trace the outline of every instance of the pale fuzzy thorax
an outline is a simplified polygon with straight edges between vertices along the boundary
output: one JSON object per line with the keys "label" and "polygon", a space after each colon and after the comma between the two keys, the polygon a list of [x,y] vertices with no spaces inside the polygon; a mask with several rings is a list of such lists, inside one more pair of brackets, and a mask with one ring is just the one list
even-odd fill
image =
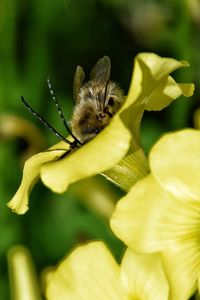
{"label": "pale fuzzy thorax", "polygon": [[76,102],[72,116],[71,123],[71,128],[73,133],[79,141],[83,143],[88,141],[97,135],[103,128],[109,124],[110,120],[120,107],[122,102],[124,98],[123,93],[116,83],[111,81],[105,82],[101,82],[93,80],[86,83],[81,87],[77,96],[78,98]]}

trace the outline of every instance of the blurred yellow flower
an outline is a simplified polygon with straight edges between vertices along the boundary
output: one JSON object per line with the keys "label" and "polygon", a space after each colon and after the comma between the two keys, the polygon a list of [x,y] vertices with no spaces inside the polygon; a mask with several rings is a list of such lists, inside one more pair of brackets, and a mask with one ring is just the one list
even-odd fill
{"label": "blurred yellow flower", "polygon": [[160,110],[164,108],[181,95],[188,96],[192,96],[194,88],[193,84],[179,84],[168,74],[181,67],[188,66],[187,62],[177,60],[169,58],[162,58],[155,54],[151,53],[141,53],[136,56],[131,84],[128,94],[121,108],[113,117],[107,127],[103,130],[92,140],[80,148],[69,155],[62,157],[67,150],[69,146],[63,141],[55,145],[45,152],[37,154],[26,161],[21,184],[17,192],[8,205],[12,210],[20,214],[26,213],[28,206],[28,199],[30,191],[37,180],[40,176],[46,186],[57,192],[64,192],[70,184],[84,178],[101,173],[127,191],[137,181],[147,175],[149,171],[147,161],[140,143],[140,126],[142,117],[145,110]]}
{"label": "blurred yellow flower", "polygon": [[33,300],[42,300],[41,296],[38,282],[35,269],[29,250],[23,246],[18,245],[11,248],[8,253],[8,266],[10,283],[11,295],[11,299],[26,300],[26,299]]}
{"label": "blurred yellow flower", "polygon": [[200,131],[193,129],[185,129],[177,132],[164,135],[155,145],[150,154],[150,163],[151,173],[145,178],[138,182],[124,198],[120,200],[111,219],[111,226],[116,235],[135,251],[142,253],[147,253],[162,252],[162,258],[167,276],[169,281],[171,293],[170,299],[175,300],[181,300],[188,299],[194,292],[197,288],[197,282],[200,276],[200,175]]}
{"label": "blurred yellow flower", "polygon": [[96,241],[86,244],[77,248],[67,257],[60,263],[56,271],[51,274],[47,284],[46,295],[48,300],[62,300],[66,299],[75,300],[129,300],[135,299],[156,300],[168,300],[168,285],[162,267],[159,254],[145,255],[138,255],[127,249],[122,259],[121,265],[118,265],[112,255],[103,242]]}
{"label": "blurred yellow flower", "polygon": [[5,113],[1,113],[0,116],[0,135],[1,141],[8,139],[14,139],[19,138],[23,139],[26,143],[26,146],[24,151],[21,155],[20,161],[24,164],[24,161],[37,152],[42,150],[45,146],[45,142],[44,138],[38,129],[33,123],[18,116],[13,115]]}

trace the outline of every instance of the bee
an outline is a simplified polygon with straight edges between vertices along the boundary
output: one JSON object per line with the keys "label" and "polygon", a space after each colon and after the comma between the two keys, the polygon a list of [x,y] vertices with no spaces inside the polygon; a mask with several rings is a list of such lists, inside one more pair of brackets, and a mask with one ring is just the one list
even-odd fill
{"label": "bee", "polygon": [[74,135],[78,138],[81,143],[87,142],[96,136],[103,128],[107,126],[110,120],[120,107],[122,102],[124,98],[123,92],[115,82],[110,81],[110,74],[111,64],[110,60],[108,56],[104,56],[103,58],[99,59],[95,65],[92,69],[90,75],[90,80],[83,84],[85,76],[83,69],[79,66],[77,67],[74,79],[74,84],[73,89],[75,104],[74,110],[72,115],[71,124],[71,129]]}
{"label": "bee", "polygon": [[110,80],[111,63],[108,56],[105,56],[99,59],[92,69],[90,75],[89,80],[84,84],[85,74],[82,67],[78,66],[75,73],[73,87],[73,94],[75,103],[71,119],[68,125],[58,102],[56,98],[51,84],[49,78],[47,81],[50,92],[52,96],[52,100],[56,106],[57,110],[62,121],[69,134],[73,137],[74,141],[69,141],[53,127],[41,116],[31,108],[22,95],[21,100],[29,111],[47,127],[58,137],[65,142],[70,145],[68,153],[72,150],[78,148],[92,139],[104,128],[108,125],[112,117],[119,109],[124,99],[124,95],[120,87],[114,82]]}

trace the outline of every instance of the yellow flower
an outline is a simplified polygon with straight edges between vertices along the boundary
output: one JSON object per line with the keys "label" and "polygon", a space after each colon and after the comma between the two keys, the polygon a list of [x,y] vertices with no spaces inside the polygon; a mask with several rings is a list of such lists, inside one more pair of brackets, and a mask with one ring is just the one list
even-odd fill
{"label": "yellow flower", "polygon": [[71,154],[61,158],[68,148],[68,145],[62,141],[55,145],[45,152],[37,154],[29,159],[25,164],[22,181],[18,191],[8,205],[12,210],[20,214],[26,213],[28,206],[28,199],[30,191],[37,180],[40,176],[46,186],[57,192],[64,192],[71,183],[90,176],[101,173],[125,190],[129,190],[134,183],[145,176],[148,172],[148,164],[142,148],[140,144],[140,125],[144,110],[161,110],[182,94],[188,96],[192,95],[194,88],[193,84],[178,84],[169,74],[178,68],[188,66],[188,62],[180,61],[169,58],[162,58],[155,54],[151,53],[141,53],[136,56],[131,84],[128,94],[120,110],[115,114],[107,127],[103,130],[92,140]]}
{"label": "yellow flower", "polygon": [[27,248],[20,246],[14,246],[9,250],[8,255],[8,264],[9,274],[11,293],[11,299],[24,299],[39,300],[41,299],[38,281],[37,278],[36,273],[31,256]]}
{"label": "yellow flower", "polygon": [[177,300],[181,300],[188,299],[194,292],[197,287],[197,281],[200,276],[200,170],[200,131],[193,129],[185,129],[177,132],[164,135],[155,145],[150,154],[150,163],[151,173],[135,185],[131,190],[118,204],[111,220],[111,226],[116,235],[135,251],[142,253],[148,253],[161,252],[166,274],[167,274],[171,289],[171,294],[170,299]]}
{"label": "yellow flower", "polygon": [[75,300],[129,300],[137,299],[154,300],[168,300],[168,285],[162,267],[160,258],[158,254],[148,255],[138,255],[127,249],[122,260],[121,265],[118,265],[110,252],[102,242],[92,242],[78,247],[67,257],[60,263],[56,271],[51,275],[47,284],[47,289],[46,294],[48,300],[62,300],[66,299]]}

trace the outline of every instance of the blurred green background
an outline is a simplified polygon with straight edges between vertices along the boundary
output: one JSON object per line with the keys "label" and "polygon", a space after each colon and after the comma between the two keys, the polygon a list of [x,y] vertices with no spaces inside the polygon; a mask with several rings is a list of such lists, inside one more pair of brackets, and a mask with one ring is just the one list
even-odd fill
{"label": "blurred green background", "polygon": [[[200,40],[200,0],[194,0],[85,0],[28,0],[1,0],[0,6],[0,151],[0,299],[9,299],[9,292],[6,253],[13,245],[22,244],[28,247],[34,260],[38,273],[46,266],[56,264],[75,244],[92,239],[104,239],[118,259],[123,246],[111,233],[106,218],[95,210],[83,197],[84,185],[80,188],[78,183],[63,195],[53,194],[39,182],[32,193],[29,212],[22,216],[15,215],[5,205],[12,197],[20,184],[24,159],[32,153],[36,153],[57,142],[57,138],[29,114],[20,101],[20,95],[24,96],[30,104],[56,128],[63,134],[67,135],[51,101],[46,81],[47,76],[50,76],[56,95],[69,121],[73,106],[72,87],[75,69],[78,64],[88,73],[96,61],[104,55],[110,56],[112,64],[111,78],[119,83],[127,93],[131,76],[134,56],[139,52],[151,51],[161,55],[189,61],[192,68],[182,69],[174,75],[179,82],[195,82],[196,90],[192,98],[179,100],[160,113],[146,113],[142,125],[142,139],[146,153],[162,132],[193,125],[193,113],[199,106],[199,88],[200,62],[199,58]],[[98,176],[95,184],[114,202],[123,193]],[[90,184],[93,188],[89,180],[85,186]]]}

